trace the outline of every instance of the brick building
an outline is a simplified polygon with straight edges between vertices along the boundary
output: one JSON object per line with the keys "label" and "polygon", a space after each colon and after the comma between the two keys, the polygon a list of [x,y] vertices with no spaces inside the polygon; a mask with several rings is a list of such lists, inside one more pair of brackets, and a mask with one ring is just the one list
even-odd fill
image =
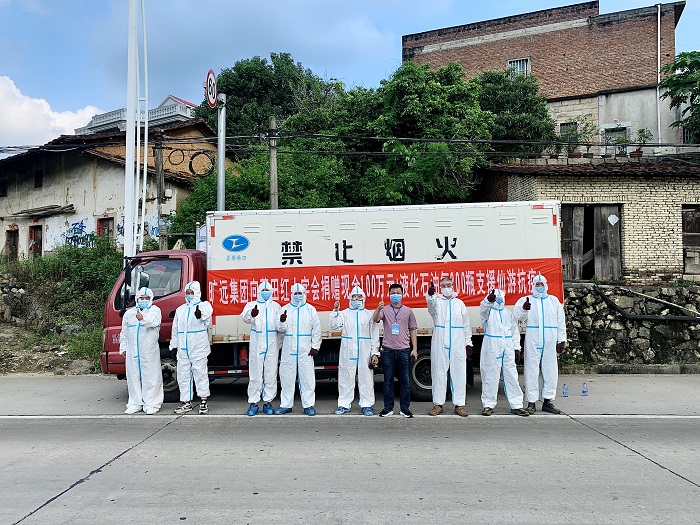
{"label": "brick building", "polygon": [[632,158],[554,159],[515,159],[508,163],[494,164],[481,172],[482,182],[475,197],[482,201],[510,201],[552,199],[561,200],[561,223],[564,276],[566,280],[598,278],[603,281],[620,281],[629,284],[650,284],[680,279],[699,280],[700,274],[700,154],[680,156]]}
{"label": "brick building", "polygon": [[600,15],[598,0],[578,4],[402,36],[403,59],[439,67],[455,61],[463,66],[467,77],[471,77],[486,69],[502,70],[511,66],[518,72],[535,75],[548,102],[550,110],[559,127],[581,123],[581,116],[588,115],[600,130],[602,143],[616,139],[622,134],[633,141],[638,128],[649,129],[654,137],[652,142],[677,143],[682,141],[682,133],[669,125],[680,117],[678,112],[669,110],[668,101],[659,101],[657,91],[658,67],[673,62],[675,55],[675,29],[685,6],[684,1],[663,4]]}

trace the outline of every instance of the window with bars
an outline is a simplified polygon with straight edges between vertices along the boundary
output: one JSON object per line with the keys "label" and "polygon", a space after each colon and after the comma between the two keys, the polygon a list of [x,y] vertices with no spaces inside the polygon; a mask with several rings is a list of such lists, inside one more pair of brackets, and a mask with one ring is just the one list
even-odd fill
{"label": "window with bars", "polygon": [[530,75],[530,58],[521,58],[519,59],[515,59],[507,61],[507,67],[512,70],[516,74]]}

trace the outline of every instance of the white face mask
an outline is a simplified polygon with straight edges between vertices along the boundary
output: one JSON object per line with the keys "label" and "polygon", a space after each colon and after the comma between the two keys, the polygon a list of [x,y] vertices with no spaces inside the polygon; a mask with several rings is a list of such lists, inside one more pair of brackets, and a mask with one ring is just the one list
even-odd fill
{"label": "white face mask", "polygon": [[441,290],[443,295],[448,298],[452,297],[453,293],[453,288],[451,287],[442,287]]}

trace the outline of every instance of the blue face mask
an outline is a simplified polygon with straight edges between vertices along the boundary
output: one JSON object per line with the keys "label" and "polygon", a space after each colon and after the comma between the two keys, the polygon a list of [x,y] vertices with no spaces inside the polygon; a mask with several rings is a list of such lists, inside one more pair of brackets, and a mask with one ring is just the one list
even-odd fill
{"label": "blue face mask", "polygon": [[402,301],[402,294],[390,294],[390,296],[389,296],[392,303],[397,304]]}
{"label": "blue face mask", "polygon": [[496,297],[496,301],[495,302],[500,305],[503,304],[504,301],[502,297]]}
{"label": "blue face mask", "polygon": [[185,298],[187,303],[192,303],[194,299],[194,296],[192,295],[186,295]]}
{"label": "blue face mask", "polygon": [[293,295],[292,298],[292,304],[298,306],[302,304],[304,299],[303,295]]}
{"label": "blue face mask", "polygon": [[260,295],[263,300],[266,301],[271,297],[271,292],[266,290],[260,292]]}
{"label": "blue face mask", "polygon": [[149,308],[149,301],[147,300],[139,300],[137,304],[139,309],[145,309]]}
{"label": "blue face mask", "polygon": [[542,294],[545,293],[545,287],[543,286],[536,286],[535,288],[535,292]]}
{"label": "blue face mask", "polygon": [[355,300],[351,300],[350,303],[350,308],[353,309],[361,309],[362,307],[362,301]]}

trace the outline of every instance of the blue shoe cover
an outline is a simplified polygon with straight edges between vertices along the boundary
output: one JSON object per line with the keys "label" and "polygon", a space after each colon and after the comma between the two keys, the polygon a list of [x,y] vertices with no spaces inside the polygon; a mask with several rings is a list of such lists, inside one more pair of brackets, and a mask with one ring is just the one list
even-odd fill
{"label": "blue shoe cover", "polygon": [[363,415],[368,416],[374,416],[374,412],[372,407],[363,407],[362,410]]}
{"label": "blue shoe cover", "polygon": [[247,415],[250,416],[256,416],[259,410],[259,406],[256,404],[251,404],[248,410],[247,411]]}
{"label": "blue shoe cover", "polygon": [[305,415],[310,416],[315,416],[316,414],[316,412],[313,406],[312,407],[308,407],[304,409],[304,411]]}
{"label": "blue shoe cover", "polygon": [[274,409],[271,403],[267,402],[269,403],[264,403],[263,408],[263,410],[264,414],[269,415],[273,415],[274,413]]}
{"label": "blue shoe cover", "polygon": [[276,409],[274,413],[277,415],[281,415],[290,413],[292,412],[292,408],[278,407],[280,408]]}

